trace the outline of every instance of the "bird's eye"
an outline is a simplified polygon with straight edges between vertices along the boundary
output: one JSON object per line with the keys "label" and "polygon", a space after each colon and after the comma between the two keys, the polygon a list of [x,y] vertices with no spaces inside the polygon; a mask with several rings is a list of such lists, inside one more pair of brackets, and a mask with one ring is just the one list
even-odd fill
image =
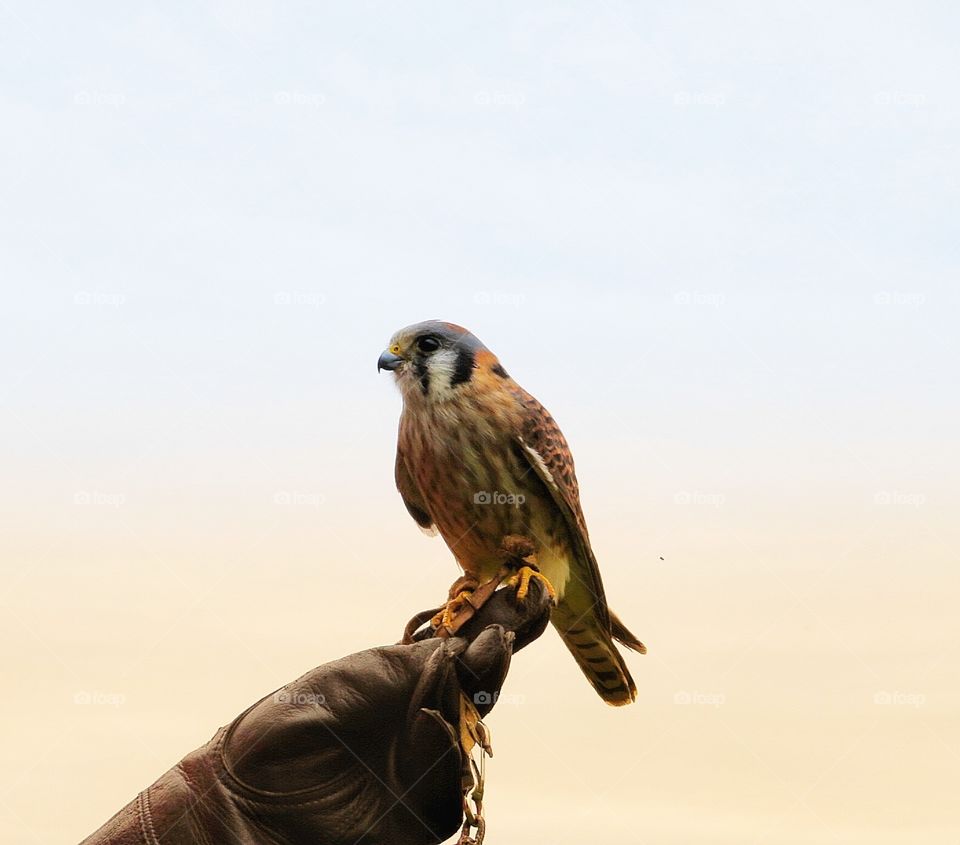
{"label": "bird's eye", "polygon": [[421,352],[430,353],[437,350],[441,345],[439,340],[432,336],[424,336],[419,338],[416,343],[417,347]]}

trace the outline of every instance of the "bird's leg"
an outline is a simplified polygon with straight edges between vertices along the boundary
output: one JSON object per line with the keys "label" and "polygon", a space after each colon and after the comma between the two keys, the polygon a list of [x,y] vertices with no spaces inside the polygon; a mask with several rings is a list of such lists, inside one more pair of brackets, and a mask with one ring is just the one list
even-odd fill
{"label": "bird's leg", "polygon": [[522,605],[525,601],[528,593],[531,580],[539,580],[552,601],[556,603],[556,592],[550,581],[541,573],[537,563],[536,550],[534,543],[528,538],[516,535],[505,536],[502,546],[508,557],[507,565],[515,567],[517,571],[502,583],[506,586],[516,588],[516,601]]}
{"label": "bird's leg", "polygon": [[477,578],[470,574],[464,574],[453,583],[450,588],[448,594],[448,599],[453,599],[464,593],[471,593],[479,586],[479,582]]}
{"label": "bird's leg", "polygon": [[445,628],[449,631],[453,629],[453,620],[469,602],[470,598],[479,585],[477,578],[469,574],[465,574],[456,580],[449,590],[448,599],[442,610],[431,619],[431,626],[435,629]]}
{"label": "bird's leg", "polygon": [[503,582],[506,587],[516,587],[515,599],[519,604],[523,604],[527,598],[530,582],[535,580],[540,582],[554,604],[556,600],[556,591],[550,582],[539,569],[536,563],[524,562],[513,575]]}

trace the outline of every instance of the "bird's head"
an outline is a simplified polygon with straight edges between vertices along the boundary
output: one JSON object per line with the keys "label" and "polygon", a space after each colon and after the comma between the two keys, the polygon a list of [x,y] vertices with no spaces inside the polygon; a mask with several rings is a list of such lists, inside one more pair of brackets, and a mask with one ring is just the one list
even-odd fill
{"label": "bird's head", "polygon": [[463,327],[447,322],[432,320],[411,325],[396,332],[378,361],[378,370],[394,371],[397,383],[405,400],[441,401],[455,397],[458,389],[471,382],[478,370],[489,370],[502,379],[508,377],[495,357],[476,336]]}

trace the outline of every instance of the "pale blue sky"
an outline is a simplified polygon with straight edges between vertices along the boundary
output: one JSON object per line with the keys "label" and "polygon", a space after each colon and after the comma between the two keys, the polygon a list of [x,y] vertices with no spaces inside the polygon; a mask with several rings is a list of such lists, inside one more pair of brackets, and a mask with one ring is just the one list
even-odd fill
{"label": "pale blue sky", "polygon": [[[3,184],[4,373],[13,373],[52,343],[67,345],[76,366],[100,367],[116,351],[119,369],[149,373],[131,336],[142,338],[211,400],[234,388],[297,393],[312,386],[295,362],[322,368],[345,387],[366,374],[383,338],[404,323],[436,315],[467,323],[516,368],[558,387],[572,378],[629,381],[664,400],[680,381],[702,396],[748,375],[762,392],[772,384],[815,385],[838,401],[855,384],[884,391],[894,381],[916,401],[937,401],[920,388],[948,389],[947,360],[955,356],[958,139],[956,11],[939,4],[808,4],[774,9],[768,4],[535,4],[468,7],[457,4],[199,4],[7,4],[2,30]],[[73,306],[75,292],[124,297],[121,308]],[[565,373],[547,372],[541,346],[564,349]],[[649,371],[623,366],[630,356],[654,346]],[[275,295],[286,292],[320,307],[275,306]],[[704,307],[676,307],[675,295],[704,294]],[[41,367],[33,388],[39,398],[54,388]],[[884,291],[907,297],[904,305],[877,306]]]}
{"label": "pale blue sky", "polygon": [[[437,316],[470,326],[563,421],[610,427],[604,404],[642,425],[642,435],[778,448],[793,428],[852,443],[897,433],[918,439],[951,437],[957,423],[958,65],[956,11],[937,4],[790,5],[632,4],[417,5],[105,4],[96,7],[11,3],[3,13],[2,264],[1,397],[19,412],[5,443],[22,457],[22,429],[44,432],[46,449],[62,456],[74,445],[61,422],[71,416],[83,451],[95,451],[99,438],[140,451],[144,426],[164,428],[195,400],[223,423],[248,413],[249,435],[293,445],[350,440],[367,411],[392,418],[398,401],[372,364],[393,329]],[[184,448],[210,446],[194,431]]]}

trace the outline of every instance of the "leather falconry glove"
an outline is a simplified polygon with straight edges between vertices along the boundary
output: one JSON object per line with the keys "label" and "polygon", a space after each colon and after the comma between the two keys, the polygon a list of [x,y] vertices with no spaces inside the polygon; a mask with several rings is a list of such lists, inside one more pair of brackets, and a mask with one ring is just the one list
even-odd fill
{"label": "leather falconry glove", "polygon": [[461,692],[473,703],[482,718],[492,709],[514,653],[540,635],[549,620],[549,598],[538,587],[518,608],[508,590],[499,590],[453,638],[419,638],[411,644],[372,648],[321,666],[251,706],[203,746],[188,755],[84,841],[83,845],[191,845],[197,843],[287,845],[417,845],[441,842],[457,832],[463,817],[464,783],[469,784],[469,762],[460,745]]}

